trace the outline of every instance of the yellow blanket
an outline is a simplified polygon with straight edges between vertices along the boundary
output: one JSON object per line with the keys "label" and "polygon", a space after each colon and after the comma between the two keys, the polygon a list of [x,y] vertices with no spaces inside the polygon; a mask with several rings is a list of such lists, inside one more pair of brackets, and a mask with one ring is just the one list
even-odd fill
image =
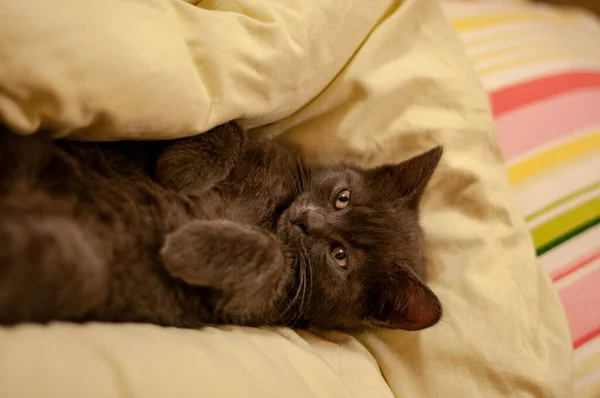
{"label": "yellow blanket", "polygon": [[4,398],[51,397],[336,397],[568,397],[572,354],[564,314],[546,276],[538,270],[528,232],[515,207],[496,142],[488,102],[452,30],[442,16],[435,0],[361,0],[204,0],[197,7],[179,0],[64,0],[60,2],[4,0],[0,14],[0,118],[23,133],[31,133],[40,126],[50,126],[68,134],[79,128],[78,138],[96,139],[180,137],[207,129],[229,119],[238,118],[258,136],[276,137],[297,146],[311,162],[330,162],[342,159],[368,165],[401,160],[441,143],[447,151],[424,199],[423,212],[431,285],[445,306],[445,316],[440,324],[423,332],[375,331],[350,336],[342,333],[226,328],[191,331],[143,325],[58,325],[0,328],[0,396]]}

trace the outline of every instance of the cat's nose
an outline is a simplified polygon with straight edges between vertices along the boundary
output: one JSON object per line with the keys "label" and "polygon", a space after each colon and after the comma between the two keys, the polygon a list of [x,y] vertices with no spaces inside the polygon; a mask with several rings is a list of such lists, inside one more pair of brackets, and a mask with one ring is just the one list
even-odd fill
{"label": "cat's nose", "polygon": [[292,220],[292,223],[296,225],[307,235],[317,233],[323,229],[325,225],[325,220],[324,216],[316,211],[312,210],[307,210],[299,212]]}
{"label": "cat's nose", "polygon": [[307,212],[304,212],[299,214],[296,218],[292,220],[292,223],[299,227],[304,233],[304,234],[308,234],[309,233],[308,228],[308,221]]}

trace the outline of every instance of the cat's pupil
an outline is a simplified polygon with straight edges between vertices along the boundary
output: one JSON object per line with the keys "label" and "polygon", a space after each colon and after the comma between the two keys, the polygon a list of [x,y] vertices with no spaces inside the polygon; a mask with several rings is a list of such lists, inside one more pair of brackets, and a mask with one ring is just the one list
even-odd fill
{"label": "cat's pupil", "polygon": [[346,202],[350,199],[345,195],[340,196],[338,199],[340,202]]}
{"label": "cat's pupil", "polygon": [[342,251],[338,251],[335,255],[335,258],[339,260],[342,260],[346,258],[346,253]]}

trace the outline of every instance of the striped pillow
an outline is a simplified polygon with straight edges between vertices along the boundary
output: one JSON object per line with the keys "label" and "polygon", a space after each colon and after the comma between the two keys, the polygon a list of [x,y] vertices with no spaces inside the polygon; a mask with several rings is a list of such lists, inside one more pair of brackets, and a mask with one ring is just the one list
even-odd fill
{"label": "striped pillow", "polygon": [[478,74],[491,99],[500,143],[506,160],[509,175],[529,225],[541,266],[545,268],[554,282],[565,308],[571,329],[575,354],[574,389],[579,397],[600,397],[600,25],[595,17],[583,12],[514,0],[482,0],[478,1],[445,1],[445,11],[462,40]]}

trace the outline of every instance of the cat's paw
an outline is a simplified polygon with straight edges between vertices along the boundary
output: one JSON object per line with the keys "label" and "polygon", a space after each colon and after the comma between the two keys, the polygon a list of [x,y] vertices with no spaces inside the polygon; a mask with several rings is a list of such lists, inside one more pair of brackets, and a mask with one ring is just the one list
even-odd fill
{"label": "cat's paw", "polygon": [[247,132],[234,122],[230,122],[215,128],[206,134],[211,134],[213,139],[219,142],[224,142],[226,146],[221,149],[224,151],[229,151],[229,155],[236,157],[241,156],[246,146],[248,139]]}
{"label": "cat's paw", "polygon": [[174,141],[167,146],[157,159],[155,177],[163,187],[177,191],[187,193],[191,191],[206,191],[225,179],[234,165],[239,161],[246,148],[247,136],[244,130],[235,123],[231,122],[217,127],[205,133]]}
{"label": "cat's paw", "polygon": [[243,284],[245,290],[258,290],[262,287],[280,279],[285,272],[285,259],[275,239],[250,227],[224,220],[214,221],[194,221],[185,225],[176,231],[168,235],[161,250],[161,254],[164,265],[171,275],[193,285],[225,289]]}
{"label": "cat's paw", "polygon": [[216,292],[212,305],[218,316],[231,322],[248,325],[263,323],[273,315],[277,302],[285,293],[285,285],[291,273],[284,256],[275,238],[250,227],[223,220],[216,221],[193,221],[168,236],[161,251],[162,258],[166,268],[171,275],[191,285],[213,288]]}

